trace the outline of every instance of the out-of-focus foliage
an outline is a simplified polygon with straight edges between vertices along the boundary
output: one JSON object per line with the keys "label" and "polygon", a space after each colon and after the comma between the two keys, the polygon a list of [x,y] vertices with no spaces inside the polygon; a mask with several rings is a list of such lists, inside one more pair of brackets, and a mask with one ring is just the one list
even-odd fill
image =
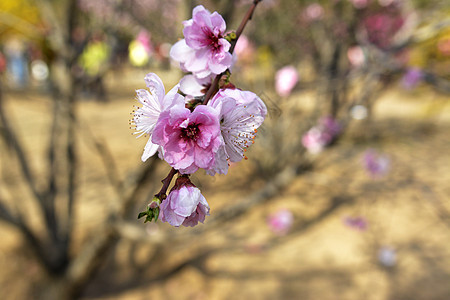
{"label": "out-of-focus foliage", "polygon": [[26,36],[28,38],[34,38],[39,37],[39,29],[43,28],[43,23],[41,19],[39,11],[33,1],[29,0],[2,0],[0,3],[0,40],[4,37],[11,34],[18,34]]}
{"label": "out-of-focus foliage", "polygon": [[125,0],[121,1],[101,0],[94,1],[86,0],[78,0],[79,7],[86,15],[85,21],[89,27],[98,28],[102,28],[110,32],[136,35],[140,30],[145,29],[151,31],[152,39],[159,43],[167,42],[175,39],[177,35],[176,31],[179,27],[178,21],[179,17],[181,2],[180,0]]}

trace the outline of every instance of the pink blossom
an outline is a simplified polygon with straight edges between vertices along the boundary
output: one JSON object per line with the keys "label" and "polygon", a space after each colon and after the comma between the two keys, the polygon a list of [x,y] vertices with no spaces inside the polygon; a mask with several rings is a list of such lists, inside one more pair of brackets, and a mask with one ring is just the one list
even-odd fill
{"label": "pink blossom", "polygon": [[408,90],[414,89],[420,82],[423,78],[424,74],[420,69],[416,68],[409,68],[405,73],[402,78],[401,83],[403,87],[404,88]]}
{"label": "pink blossom", "polygon": [[341,130],[341,126],[334,118],[327,116],[329,117],[322,117],[319,121],[317,125],[313,127],[304,134],[302,138],[302,143],[305,148],[312,154],[316,154],[320,152],[328,145],[334,140]]}
{"label": "pink blossom", "polygon": [[282,209],[277,212],[269,216],[268,220],[268,224],[271,230],[275,233],[280,235],[284,235],[288,232],[291,227],[293,223],[294,218],[292,212],[286,209]]}
{"label": "pink blossom", "polygon": [[381,12],[370,15],[363,20],[363,25],[365,32],[368,41],[381,49],[387,49],[392,46],[393,42],[394,42],[396,33],[400,30],[405,23],[405,19],[401,16],[400,12],[393,12],[389,13],[385,12]]}
{"label": "pink blossom", "polygon": [[189,174],[194,172],[201,168],[208,169],[214,165],[214,157],[216,152],[223,143],[220,134],[220,125],[217,111],[213,108],[205,105],[198,105],[193,112],[186,108],[184,104],[174,105],[169,109],[162,112],[154,129],[152,137],[152,143],[162,146],[164,153],[164,158],[168,164],[178,170],[183,174]]}
{"label": "pink blossom", "polygon": [[160,147],[152,142],[152,135],[157,121],[162,111],[177,103],[184,105],[184,99],[181,95],[177,93],[179,86],[176,86],[165,95],[165,88],[160,78],[155,73],[150,73],[146,75],[145,80],[147,86],[149,90],[142,89],[136,90],[137,100],[144,106],[137,108],[131,121],[135,126],[137,136],[148,135],[149,139],[145,147],[144,152],[141,158],[143,162],[156,153]]}
{"label": "pink blossom", "polygon": [[163,222],[167,222],[173,226],[177,227],[181,225],[188,227],[192,227],[198,224],[198,222],[203,223],[206,216],[209,216],[210,209],[206,200],[199,190],[187,177],[182,176],[177,179],[174,187],[173,187],[168,196],[160,205],[160,218]]}
{"label": "pink blossom", "polygon": [[210,101],[207,105],[215,108],[219,113],[221,135],[224,142],[216,154],[215,163],[208,171],[208,174],[213,175],[216,173],[223,174],[227,174],[229,163],[241,161],[245,156],[244,154],[249,146],[253,143],[256,136],[257,130],[264,120],[267,113],[267,109],[263,101],[254,93],[247,91],[243,91],[236,89],[225,89],[219,91]]}
{"label": "pink blossom", "polygon": [[236,44],[234,51],[233,59],[233,65],[235,57],[236,55],[240,62],[250,62],[254,59],[255,53],[255,46],[253,43],[246,35],[242,34]]}
{"label": "pink blossom", "polygon": [[247,36],[245,35],[241,35],[237,43],[236,44],[234,51],[238,56],[241,56],[247,49],[250,45],[250,42]]}
{"label": "pink blossom", "polygon": [[141,30],[138,35],[136,39],[144,48],[147,53],[147,54],[151,55],[153,52],[153,47],[151,43],[151,37],[150,33],[144,30]]}
{"label": "pink blossom", "polygon": [[351,217],[349,216],[343,219],[344,224],[356,230],[363,231],[365,231],[367,228],[368,227],[366,219],[362,217]]}
{"label": "pink blossom", "polygon": [[216,75],[212,74],[210,76],[203,78],[198,78],[192,75],[186,75],[181,79],[180,84],[180,91],[186,95],[188,96],[195,97],[203,96],[209,88],[210,87],[215,76]]}
{"label": "pink blossom", "polygon": [[364,154],[363,159],[363,163],[366,170],[371,176],[371,177],[375,178],[384,176],[389,170],[389,166],[390,162],[388,157],[387,156],[378,154],[374,149],[368,149]]}
{"label": "pink blossom", "polygon": [[312,21],[321,19],[323,17],[324,11],[323,7],[318,3],[312,3],[306,7],[306,9],[304,13],[306,18]]}
{"label": "pink blossom", "polygon": [[350,47],[347,51],[347,56],[349,61],[353,67],[358,67],[364,64],[365,60],[365,56],[363,50],[360,46],[352,46],[354,47]]}
{"label": "pink blossom", "polygon": [[183,32],[185,39],[180,40],[171,48],[170,55],[172,59],[179,62],[182,69],[193,73],[196,77],[203,78],[211,74],[220,74],[232,65],[232,55],[228,52],[231,45],[224,37],[226,28],[226,24],[221,15],[216,12],[211,13],[201,5],[193,9],[193,18],[183,22],[184,28]]}
{"label": "pink blossom", "polygon": [[350,0],[355,8],[359,9],[363,9],[363,8],[367,7],[368,3],[369,5],[370,0]]}
{"label": "pink blossom", "polygon": [[[337,120],[330,116],[327,116],[320,118],[318,123],[320,128],[325,132],[329,134],[332,138],[339,134],[342,128],[340,124]],[[331,140],[328,141],[331,142]]]}
{"label": "pink blossom", "polygon": [[302,139],[302,143],[305,148],[312,154],[316,154],[322,151],[326,145],[328,140],[327,135],[324,135],[322,131],[317,127],[314,127],[310,129],[303,135]]}
{"label": "pink blossom", "polygon": [[283,97],[287,97],[298,82],[299,78],[297,70],[292,66],[287,66],[277,71],[277,72],[275,76],[275,87],[278,94]]}

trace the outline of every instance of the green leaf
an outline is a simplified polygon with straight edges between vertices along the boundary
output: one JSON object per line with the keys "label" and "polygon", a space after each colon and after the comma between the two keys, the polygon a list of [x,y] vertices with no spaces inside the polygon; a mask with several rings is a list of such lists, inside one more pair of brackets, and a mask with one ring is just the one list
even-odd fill
{"label": "green leaf", "polygon": [[146,211],[144,212],[140,212],[138,216],[138,220],[139,219],[143,217],[148,215],[148,212]]}
{"label": "green leaf", "polygon": [[161,209],[157,208],[154,210],[154,214],[155,222],[157,221],[159,216],[160,210]]}

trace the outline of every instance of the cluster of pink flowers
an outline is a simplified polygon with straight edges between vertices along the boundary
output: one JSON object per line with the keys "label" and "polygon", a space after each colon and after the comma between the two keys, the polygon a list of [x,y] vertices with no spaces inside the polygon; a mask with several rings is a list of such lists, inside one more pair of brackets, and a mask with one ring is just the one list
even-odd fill
{"label": "cluster of pink flowers", "polygon": [[341,130],[341,126],[333,117],[327,116],[328,117],[323,117],[319,120],[318,124],[310,129],[303,135],[302,139],[302,143],[305,148],[312,154],[316,154],[320,152],[328,145],[334,140]]}
{"label": "cluster of pink flowers", "polygon": [[180,67],[191,74],[186,76],[166,94],[164,86],[160,78],[154,73],[147,74],[145,81],[148,89],[140,89],[136,91],[138,100],[142,106],[134,111],[132,122],[135,126],[137,134],[149,137],[141,159],[145,161],[157,152],[179,175],[173,187],[166,198],[165,192],[156,195],[146,212],[139,216],[147,216],[147,220],[159,219],[174,226],[195,226],[199,222],[203,223],[210,210],[208,203],[200,191],[189,179],[189,175],[203,168],[209,175],[227,174],[230,163],[238,162],[245,157],[244,153],[254,141],[258,128],[263,122],[267,113],[267,108],[261,99],[254,93],[237,89],[231,84],[223,85],[209,101],[204,97],[211,84],[212,80],[216,75],[220,76],[231,67],[232,55],[228,52],[232,44],[225,38],[226,23],[217,12],[211,13],[202,6],[197,6],[193,11],[193,18],[184,22],[184,39],[175,44],[170,51],[171,58],[180,63]]}

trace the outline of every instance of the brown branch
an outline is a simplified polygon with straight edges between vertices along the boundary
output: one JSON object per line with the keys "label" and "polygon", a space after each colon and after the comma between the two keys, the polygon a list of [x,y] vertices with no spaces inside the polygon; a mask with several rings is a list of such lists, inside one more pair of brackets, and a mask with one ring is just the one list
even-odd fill
{"label": "brown branch", "polygon": [[13,216],[9,210],[3,203],[4,202],[1,198],[0,200],[0,220],[2,220],[16,227],[20,227],[19,225],[19,221]]}
{"label": "brown branch", "polygon": [[118,172],[114,158],[106,142],[96,137],[93,133],[91,129],[86,122],[77,122],[76,125],[80,132],[86,132],[87,134],[85,135],[93,145],[100,159],[103,164],[106,171],[106,175],[111,185],[115,190],[117,194],[122,199],[124,195],[124,182],[120,180]]}
{"label": "brown branch", "polygon": [[252,5],[248,10],[236,32],[236,38],[233,42],[230,49],[230,53],[233,53],[235,46],[239,38],[248,22],[248,21],[252,19],[253,14],[256,7],[262,0],[254,0]]}
{"label": "brown branch", "polygon": [[37,189],[35,181],[29,165],[29,161],[26,157],[23,146],[22,145],[17,137],[17,133],[13,129],[13,128],[10,124],[8,119],[5,113],[5,109],[3,105],[3,96],[1,82],[0,83],[0,122],[3,128],[4,135],[2,135],[5,140],[5,143],[12,146],[17,157],[19,162],[21,172],[25,179],[34,196],[43,204],[43,196]]}
{"label": "brown branch", "polygon": [[167,176],[161,181],[163,184],[162,188],[161,189],[155,196],[156,197],[162,201],[166,198],[166,196],[167,190],[171,182],[173,177],[173,176],[179,171],[173,168],[172,168]]}

